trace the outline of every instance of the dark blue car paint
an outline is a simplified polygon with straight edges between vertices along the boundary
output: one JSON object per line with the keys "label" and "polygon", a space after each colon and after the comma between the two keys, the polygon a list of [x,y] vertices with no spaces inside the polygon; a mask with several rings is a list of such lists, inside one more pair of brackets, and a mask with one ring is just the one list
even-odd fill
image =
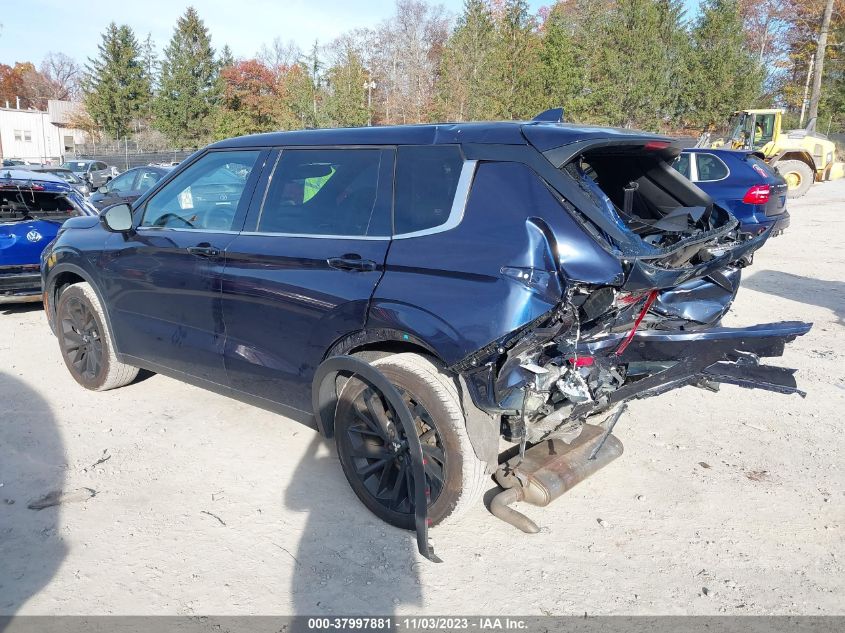
{"label": "dark blue car paint", "polygon": [[[592,203],[571,178],[563,174],[527,144],[522,129],[545,124],[500,123],[287,132],[229,139],[194,154],[132,205],[137,224],[146,201],[207,151],[267,147],[460,143],[467,159],[484,159],[487,152],[512,156],[515,162],[479,163],[462,223],[450,231],[404,239],[364,240],[263,235],[238,233],[250,220],[272,164],[253,171],[262,181],[242,197],[234,231],[221,233],[151,228],[119,235],[80,220],[67,222],[43,267],[51,320],[54,315],[57,286],[74,274],[90,282],[101,296],[119,359],[263,404],[274,402],[310,411],[309,385],[318,365],[332,349],[350,349],[350,341],[417,342],[449,364],[457,364],[478,350],[510,336],[556,307],[569,284],[581,282],[618,286],[625,280],[621,263],[589,229],[573,207],[570,215],[562,205],[562,197],[582,211]],[[531,134],[540,148],[557,147],[608,137],[623,138],[624,132],[557,126]],[[376,263],[369,271],[332,270],[326,260],[351,253]],[[221,252],[220,257],[197,257],[185,249],[207,243]],[[690,187],[691,202],[701,196]],[[659,137],[629,135],[639,140]]]}
{"label": "dark blue car paint", "polygon": [[[756,235],[773,226],[773,233],[778,233],[789,227],[790,217],[786,207],[786,194],[785,181],[774,171],[772,177],[764,177],[754,170],[744,159],[753,152],[747,151],[720,149],[688,148],[683,153],[713,154],[722,160],[730,171],[730,175],[723,180],[711,181],[698,181],[694,183],[706,193],[720,206],[730,211],[740,222],[741,231]],[[771,187],[782,186],[784,192],[776,194],[783,198],[781,204],[785,211],[778,215],[766,215],[765,205],[743,203],[743,198],[750,187],[768,183]]]}

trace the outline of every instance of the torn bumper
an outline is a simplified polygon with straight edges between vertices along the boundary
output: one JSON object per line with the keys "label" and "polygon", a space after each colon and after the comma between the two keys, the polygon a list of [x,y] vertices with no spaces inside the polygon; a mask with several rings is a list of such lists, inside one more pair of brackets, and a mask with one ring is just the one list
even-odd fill
{"label": "torn bumper", "polygon": [[17,266],[0,267],[0,304],[36,301],[41,301],[41,277],[38,264]]}
{"label": "torn bumper", "polygon": [[726,383],[748,388],[764,389],[781,393],[797,393],[803,397],[805,393],[798,388],[794,376],[795,370],[759,364],[760,358],[782,356],[786,344],[807,333],[813,324],[801,322],[781,322],[742,328],[729,328],[721,327],[691,332],[669,332],[652,330],[637,333],[623,353],[617,356],[615,352],[624,338],[622,334],[609,336],[583,344],[579,349],[579,353],[596,357],[599,362],[627,364],[628,368],[664,366],[656,371],[643,371],[644,378],[630,381],[609,395],[605,402],[580,405],[572,412],[571,419],[585,416],[631,399],[654,396],[685,385]]}

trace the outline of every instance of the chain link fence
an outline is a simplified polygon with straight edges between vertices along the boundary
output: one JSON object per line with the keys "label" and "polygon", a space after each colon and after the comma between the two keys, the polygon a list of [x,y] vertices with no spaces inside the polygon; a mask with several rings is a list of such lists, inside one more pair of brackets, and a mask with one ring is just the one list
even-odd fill
{"label": "chain link fence", "polygon": [[141,151],[131,143],[127,146],[118,147],[85,145],[77,145],[75,152],[66,155],[65,160],[76,160],[87,159],[101,161],[122,171],[135,167],[153,164],[164,164],[168,165],[180,162],[193,153],[193,150]]}

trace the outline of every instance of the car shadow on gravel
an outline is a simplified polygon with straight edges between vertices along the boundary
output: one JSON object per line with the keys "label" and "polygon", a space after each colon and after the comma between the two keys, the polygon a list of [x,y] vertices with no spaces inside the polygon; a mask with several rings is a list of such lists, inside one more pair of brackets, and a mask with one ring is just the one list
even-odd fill
{"label": "car shadow on gravel", "polygon": [[[29,509],[27,505],[52,493],[55,498],[62,494],[65,483],[66,459],[63,442],[50,407],[44,399],[18,378],[0,371],[0,485],[0,595],[0,615],[12,615],[49,583],[60,566],[67,552],[60,530],[60,507],[53,506],[38,510]],[[5,627],[0,619],[0,632]]]}
{"label": "car shadow on gravel", "polygon": [[845,282],[816,279],[779,271],[761,270],[743,280],[742,285],[750,289],[806,304],[819,306],[830,310],[835,314],[839,325],[845,325]]}
{"label": "car shadow on gravel", "polygon": [[422,591],[418,569],[420,565],[433,565],[417,553],[415,535],[382,522],[368,511],[353,493],[342,472],[332,441],[328,441],[316,434],[295,471],[296,475],[286,490],[284,502],[288,511],[307,512],[308,518],[295,554],[295,571],[291,586],[294,615],[342,616],[347,615],[374,616],[392,616],[402,604],[410,606],[417,612],[422,605]]}
{"label": "car shadow on gravel", "polygon": [[7,316],[15,314],[25,314],[33,312],[43,311],[43,306],[41,302],[30,302],[26,303],[0,304],[0,314]]}

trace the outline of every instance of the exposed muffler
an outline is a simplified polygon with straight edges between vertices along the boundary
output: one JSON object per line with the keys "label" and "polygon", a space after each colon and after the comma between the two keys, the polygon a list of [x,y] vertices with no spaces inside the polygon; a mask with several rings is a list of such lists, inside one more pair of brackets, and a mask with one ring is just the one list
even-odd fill
{"label": "exposed muffler", "polygon": [[532,520],[509,506],[518,501],[524,501],[539,506],[546,506],[576,485],[623,454],[623,444],[614,436],[609,434],[613,427],[606,429],[595,425],[584,424],[580,435],[569,444],[557,439],[549,439],[537,444],[526,450],[523,457],[517,456],[500,465],[494,478],[505,489],[492,499],[490,510],[495,516],[527,533],[537,533],[540,529]]}

